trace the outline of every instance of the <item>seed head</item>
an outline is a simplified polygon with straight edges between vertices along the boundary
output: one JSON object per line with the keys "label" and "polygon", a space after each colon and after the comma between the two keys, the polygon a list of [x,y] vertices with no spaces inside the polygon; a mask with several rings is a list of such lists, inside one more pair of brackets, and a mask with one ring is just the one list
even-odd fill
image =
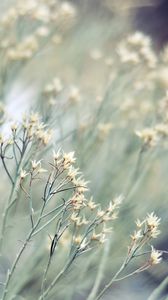
{"label": "seed head", "polygon": [[26,171],[22,169],[20,173],[20,179],[23,180],[28,174]]}
{"label": "seed head", "polygon": [[162,258],[162,252],[157,250],[152,246],[151,257],[150,255],[150,260],[149,260],[151,265],[159,264],[161,262]]}

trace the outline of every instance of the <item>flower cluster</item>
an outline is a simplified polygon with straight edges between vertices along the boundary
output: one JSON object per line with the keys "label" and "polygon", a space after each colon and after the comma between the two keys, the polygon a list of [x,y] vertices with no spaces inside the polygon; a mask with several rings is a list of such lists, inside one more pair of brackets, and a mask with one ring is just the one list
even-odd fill
{"label": "flower cluster", "polygon": [[151,40],[141,32],[137,32],[132,35],[127,37],[126,40],[122,41],[118,47],[118,54],[120,58],[123,63],[130,63],[137,64],[146,63],[149,68],[153,68],[157,65],[157,60],[156,56],[151,47]]}
{"label": "flower cluster", "polygon": [[11,7],[2,14],[0,22],[0,53],[3,57],[3,67],[1,71],[3,77],[9,72],[10,72],[16,64],[16,62],[20,69],[25,63],[29,61],[49,42],[53,47],[57,38],[57,43],[60,38],[74,23],[77,14],[76,7],[71,3],[67,1],[55,1],[51,0],[46,1],[40,0],[28,1],[22,2],[24,1],[16,0],[15,7]]}
{"label": "flower cluster", "polygon": [[[160,224],[160,218],[158,218],[153,212],[149,214],[148,213],[146,217],[142,222],[138,219],[136,222],[137,229],[131,236],[132,243],[131,244],[128,250],[128,254],[129,260],[133,257],[135,257],[139,255],[139,251],[141,250],[151,242],[151,240],[157,238],[160,233],[160,231],[158,228]],[[150,257],[146,264],[145,263],[145,268],[150,266],[151,265],[159,263],[161,260],[161,256],[162,252],[160,251],[155,250],[152,245],[150,253]]]}
{"label": "flower cluster", "polygon": [[160,144],[164,145],[164,141],[165,143],[167,136],[168,138],[168,125],[166,120],[165,122],[161,122],[156,124],[155,126],[142,129],[143,130],[136,130],[135,133],[142,141],[144,145],[144,146],[149,147],[154,147]]}
{"label": "flower cluster", "polygon": [[24,61],[31,58],[33,55],[38,49],[38,41],[36,37],[32,35],[25,38],[24,40],[12,47],[7,49],[6,53],[6,57],[8,62],[19,61]]}
{"label": "flower cluster", "polygon": [[[62,217],[67,221],[62,223],[57,234],[57,238],[64,228],[70,234],[72,228],[72,240],[73,242],[71,246],[74,258],[86,250],[90,249],[95,246],[95,242],[104,243],[106,239],[106,235],[110,233],[112,228],[108,226],[109,222],[114,220],[117,218],[118,210],[123,200],[123,196],[118,196],[110,202],[106,209],[102,209],[99,204],[95,203],[92,197],[88,200],[85,194],[88,189],[87,184],[80,171],[73,166],[76,160],[73,152],[66,153],[60,150],[53,152],[53,162],[51,163],[52,169],[47,181],[43,198],[46,203],[55,195],[61,192],[68,191],[72,191],[71,196],[64,202]],[[32,165],[34,168],[38,167],[40,163],[32,161]],[[61,239],[62,234],[60,236]]]}
{"label": "flower cluster", "polygon": [[[71,219],[75,225],[76,231],[74,238],[74,242],[80,247],[79,250],[90,249],[95,245],[95,242],[101,244],[105,242],[107,234],[111,233],[112,228],[109,223],[117,218],[118,211],[119,207],[123,200],[123,195],[117,197],[111,201],[106,209],[102,210],[99,205],[94,202],[92,197],[90,200],[86,200],[84,204],[85,209],[82,213],[82,217],[78,211],[72,214]],[[84,226],[86,228],[84,231]],[[85,214],[84,213],[85,210]]]}
{"label": "flower cluster", "polygon": [[44,94],[48,97],[53,99],[63,90],[63,86],[61,81],[60,78],[56,77],[54,78],[53,79],[53,80],[45,86],[44,90]]}
{"label": "flower cluster", "polygon": [[52,131],[50,129],[46,129],[46,127],[47,125],[40,121],[40,118],[38,114],[36,113],[32,113],[31,112],[30,117],[24,117],[23,120],[22,126],[24,129],[26,135],[29,140],[43,145],[47,145],[51,139],[52,135]]}
{"label": "flower cluster", "polygon": [[[53,151],[52,160],[49,164],[50,168],[43,169],[42,162],[35,160],[31,161],[31,165],[25,170],[22,169],[20,175],[20,186],[22,190],[28,198],[30,203],[30,218],[32,226],[32,236],[33,236],[40,232],[51,223],[55,221],[57,225],[55,231],[50,235],[51,243],[49,249],[49,261],[46,270],[44,274],[42,286],[44,295],[47,295],[50,290],[45,288],[45,283],[47,279],[47,275],[50,264],[56,249],[60,245],[68,245],[65,242],[65,238],[68,242],[70,254],[68,266],[80,255],[102,244],[106,241],[108,234],[112,232],[111,222],[117,218],[119,208],[123,199],[122,195],[115,198],[109,203],[105,209],[101,208],[100,204],[95,203],[92,197],[89,200],[85,195],[88,189],[87,184],[78,168],[74,167],[76,159],[73,152],[68,153],[58,150],[57,152]],[[32,195],[33,181],[36,179],[40,179],[37,175],[44,172],[44,176],[43,181],[45,181],[44,190],[42,198],[42,208],[39,220],[37,222],[34,212],[34,202],[31,195]],[[45,221],[40,227],[39,225],[45,217]],[[53,201],[56,194],[57,196],[57,201]],[[26,176],[28,180],[24,182]],[[61,193],[60,199],[58,197]]]}
{"label": "flower cluster", "polygon": [[[28,117],[24,116],[21,124],[13,123],[11,126],[11,133],[12,133],[10,137],[6,138],[1,134],[0,141],[0,155],[3,165],[8,176],[12,184],[14,184],[14,180],[13,177],[17,177],[20,171],[20,177],[22,180],[27,176],[27,172],[24,170],[24,166],[28,164],[37,148],[39,149],[39,154],[43,147],[47,146],[52,136],[52,132],[48,129],[46,129],[46,125],[40,119],[39,115],[35,113],[31,113]],[[42,171],[39,161],[37,164],[35,161],[31,164],[35,171],[38,165],[38,172]],[[14,174],[15,166],[17,170],[15,176]],[[12,151],[12,157],[10,156]]]}

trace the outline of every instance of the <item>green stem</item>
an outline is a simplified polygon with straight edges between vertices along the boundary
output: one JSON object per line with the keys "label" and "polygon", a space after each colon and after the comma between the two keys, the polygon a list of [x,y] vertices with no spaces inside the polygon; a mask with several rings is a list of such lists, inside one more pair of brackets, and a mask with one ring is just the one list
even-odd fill
{"label": "green stem", "polygon": [[46,299],[44,297],[44,291],[45,287],[46,279],[50,265],[51,261],[51,256],[50,256],[48,261],[47,266],[44,272],[42,282],[41,288],[42,296],[41,294],[42,300]]}
{"label": "green stem", "polygon": [[10,271],[8,272],[6,282],[4,288],[3,294],[1,300],[5,300],[8,292],[9,283],[10,283],[12,277],[18,263],[22,255],[22,254],[24,251],[31,237],[32,232],[30,232],[20,251],[16,257],[15,261],[14,262]]}
{"label": "green stem", "polygon": [[37,234],[47,226],[58,217],[63,210],[63,209],[60,211],[50,219],[43,225],[38,229],[37,230],[33,232],[32,236],[35,236]]}
{"label": "green stem", "polygon": [[68,260],[68,262],[59,273],[54,279],[49,286],[43,293],[44,294],[40,295],[39,300],[41,300],[45,299],[45,298],[54,287],[56,284],[68,269],[73,261],[74,259],[74,255],[69,262]]}
{"label": "green stem", "polygon": [[[138,188],[142,181],[142,180],[148,171],[152,161],[154,159],[155,153],[156,152],[151,153],[150,151],[150,155],[148,155],[147,163],[143,165],[142,164],[143,155],[144,151],[141,149],[139,153],[137,161],[132,177],[131,181],[124,194],[125,196],[125,200],[129,200],[129,202],[132,198],[134,194]],[[142,170],[141,168],[142,166]]]}
{"label": "green stem", "polygon": [[122,264],[120,268],[113,277],[108,284],[106,284],[102,291],[99,294],[95,299],[96,300],[98,300],[102,298],[102,297],[105,293],[111,286],[114,282],[120,281],[128,278],[133,276],[134,275],[146,270],[151,266],[148,263],[132,272],[122,277],[117,278],[120,274],[126,267],[131,259],[130,257],[129,261],[126,259],[123,264]]}
{"label": "green stem", "polygon": [[15,192],[16,188],[18,184],[18,180],[20,171],[22,166],[23,158],[26,148],[24,148],[22,153],[22,157],[21,157],[17,167],[16,170],[15,179],[12,185],[11,191],[8,200],[7,199],[6,203],[2,216],[2,222],[0,236],[0,253],[2,252],[2,248],[4,236],[7,220],[9,210],[12,206],[16,199],[13,200],[13,196]]}
{"label": "green stem", "polygon": [[31,238],[34,231],[35,231],[39,224],[41,220],[43,212],[45,207],[45,202],[42,207],[40,215],[37,221],[35,226],[32,228],[28,235],[17,256],[16,257],[15,261],[14,261],[10,271],[9,270],[7,277],[5,285],[4,283],[4,288],[3,293],[1,299],[1,300],[5,300],[8,292],[8,288],[11,280],[12,278],[17,265],[26,247]]}
{"label": "green stem", "polygon": [[105,293],[111,286],[115,280],[116,280],[119,275],[123,270],[125,267],[125,262],[116,273],[113,277],[108,284],[107,283],[103,289],[95,299],[96,300],[98,300],[102,298],[102,297]]}
{"label": "green stem", "polygon": [[2,248],[4,236],[5,230],[7,219],[9,209],[10,205],[11,202],[15,191],[16,185],[16,180],[14,184],[12,187],[8,200],[7,199],[6,203],[2,216],[2,223],[1,227],[0,240],[0,253],[2,252]]}
{"label": "green stem", "polygon": [[[168,275],[160,284],[152,293],[148,299],[149,300],[157,300],[161,298],[166,290],[168,286]],[[164,299],[167,300],[168,300],[168,296],[167,298]]]}
{"label": "green stem", "polygon": [[103,250],[103,254],[101,260],[98,271],[93,287],[87,299],[85,300],[94,300],[98,292],[99,288],[100,285],[102,280],[105,267],[105,265],[107,260],[108,254],[110,247],[110,240],[108,240]]}
{"label": "green stem", "polygon": [[142,161],[144,151],[144,147],[142,146],[138,154],[138,157],[136,163],[134,171],[133,169],[133,174],[132,174],[130,182],[127,188],[125,194],[127,198],[131,192],[134,185],[137,180],[138,176],[140,172],[140,169]]}
{"label": "green stem", "polygon": [[14,182],[10,173],[6,165],[4,157],[2,156],[1,158],[3,166],[6,172],[6,173],[8,176],[12,185],[14,185]]}

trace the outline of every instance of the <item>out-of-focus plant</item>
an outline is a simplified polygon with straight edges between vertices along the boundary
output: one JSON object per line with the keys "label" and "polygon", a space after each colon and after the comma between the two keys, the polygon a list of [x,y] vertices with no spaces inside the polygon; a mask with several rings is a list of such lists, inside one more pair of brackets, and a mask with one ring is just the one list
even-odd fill
{"label": "out-of-focus plant", "polygon": [[[1,68],[0,73],[0,93],[1,97],[0,122],[2,128],[1,145],[1,155],[2,166],[7,176],[2,175],[1,193],[5,196],[1,202],[2,217],[0,238],[2,267],[1,276],[2,299],[18,299],[19,295],[28,299],[55,299],[55,292],[58,299],[73,299],[75,295],[85,293],[85,299],[90,287],[89,299],[103,296],[106,290],[102,288],[104,272],[110,279],[112,269],[117,270],[121,262],[132,226],[131,220],[144,217],[147,211],[155,210],[164,221],[166,214],[165,208],[167,193],[166,187],[167,129],[167,47],[158,56],[153,49],[151,39],[140,32],[130,33],[130,25],[113,12],[113,20],[107,14],[106,18],[97,17],[95,12],[84,15],[80,8],[69,2],[48,0],[34,1],[16,1],[3,7],[1,14],[0,43]],[[113,283],[145,270],[158,278],[163,277],[167,271],[154,273],[150,266],[160,261],[161,251],[159,246],[160,238],[154,248],[150,243],[153,236],[149,234],[153,229],[149,225],[149,220],[153,221],[155,230],[160,222],[154,213],[148,215],[143,222],[136,223],[141,227],[131,237],[132,241],[122,266],[107,285],[107,289]],[[78,170],[69,165],[65,168],[63,163],[69,153],[72,160],[75,149],[78,164],[85,175],[90,181],[89,185],[95,201],[84,196],[86,186]],[[104,224],[117,216],[112,210],[118,201],[114,196],[119,193],[125,196],[116,228],[110,234],[111,228]],[[23,86],[25,99],[15,117],[10,108],[22,95],[12,95],[16,84]],[[23,121],[14,123],[9,130],[7,124],[11,118],[14,122],[16,116],[21,120],[20,111],[25,112],[24,104],[29,112]],[[24,88],[30,80],[35,95],[30,97],[27,93],[30,87]],[[52,162],[48,150],[60,148],[67,152],[54,152]],[[33,107],[42,117],[43,123],[37,114],[31,113]],[[104,242],[108,232],[108,241],[101,247],[94,247]],[[166,235],[163,221],[162,226],[162,239]],[[106,199],[114,199],[113,202],[109,205]],[[52,201],[45,201],[45,197],[51,197]],[[8,138],[9,133],[12,129],[12,136]],[[10,184],[11,192],[6,189]]]}
{"label": "out-of-focus plant", "polygon": [[[6,236],[6,231],[8,223],[12,224],[11,217],[13,208],[19,205],[20,196],[25,203],[25,208],[29,221],[27,225],[29,229],[24,240],[22,245],[6,275],[6,279],[2,285],[3,286],[1,299],[11,299],[14,294],[11,284],[12,282],[17,290],[17,274],[20,262],[30,242],[32,243],[42,231],[46,232],[46,228],[52,223],[55,223],[54,235],[50,237],[51,243],[48,252],[48,259],[46,267],[43,272],[38,276],[41,280],[41,289],[39,279],[39,291],[34,295],[32,291],[31,296],[41,299],[45,299],[53,290],[57,291],[57,283],[69,269],[78,257],[89,251],[94,251],[96,245],[104,243],[107,235],[112,231],[108,224],[117,217],[117,212],[122,200],[121,196],[111,201],[107,207],[103,209],[91,199],[87,200],[84,195],[87,190],[87,184],[83,179],[79,170],[73,167],[75,160],[73,152],[67,153],[59,151],[53,153],[53,160],[49,162],[50,168],[43,168],[41,160],[36,160],[41,154],[41,147],[47,145],[51,136],[49,132],[45,128],[45,124],[40,121],[37,114],[31,114],[29,118],[24,118],[21,126],[14,124],[11,126],[12,136],[6,140],[1,136],[1,161],[11,186],[8,199],[5,204],[1,226],[0,247],[2,255]],[[160,221],[152,212],[143,222],[137,221],[137,225],[140,229],[131,236],[132,242],[128,250],[128,253],[124,262],[119,270],[110,282],[102,291],[98,296],[92,295],[90,299],[100,299],[108,287],[116,280],[123,279],[145,270],[152,265],[160,262],[161,258],[161,253],[152,247],[149,251],[151,257],[141,267],[122,278],[117,278],[135,256],[147,254],[138,252],[153,238],[156,238],[159,233],[158,226]],[[59,245],[64,234],[68,232],[68,246],[65,252],[65,261],[60,271],[56,272],[51,281],[48,283],[48,273],[53,262],[56,250],[60,252]],[[43,181],[42,192],[42,196],[33,195],[39,181]],[[26,259],[30,262],[34,251],[33,249]],[[22,283],[20,279],[19,288]]]}

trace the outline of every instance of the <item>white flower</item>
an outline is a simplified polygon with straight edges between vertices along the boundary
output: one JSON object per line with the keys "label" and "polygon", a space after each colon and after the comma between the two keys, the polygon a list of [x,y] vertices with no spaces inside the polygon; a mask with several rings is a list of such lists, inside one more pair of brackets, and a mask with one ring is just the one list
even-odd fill
{"label": "white flower", "polygon": [[155,249],[154,248],[152,245],[152,249],[150,259],[150,264],[153,265],[157,264],[161,262],[162,258],[161,255],[162,257],[162,252]]}
{"label": "white flower", "polygon": [[153,211],[152,213],[148,214],[146,219],[147,223],[148,226],[151,227],[158,227],[160,223],[160,221],[161,219],[157,217],[154,213]]}
{"label": "white flower", "polygon": [[91,197],[87,204],[88,207],[92,210],[93,210],[99,205],[97,204],[93,201],[93,197]]}
{"label": "white flower", "polygon": [[160,223],[160,218],[157,217],[154,213],[153,211],[152,213],[147,215],[146,221],[148,229],[151,235],[151,237],[155,238],[160,234],[160,230],[158,230],[158,227]]}
{"label": "white flower", "polygon": [[97,211],[97,217],[99,218],[100,216],[100,218],[104,216],[105,215],[105,211],[104,211],[100,209]]}
{"label": "white flower", "polygon": [[69,165],[73,164],[76,160],[76,158],[74,156],[74,152],[70,152],[68,153],[64,153],[63,156],[63,164],[65,169],[66,169],[70,166]]}
{"label": "white flower", "polygon": [[80,217],[79,219],[78,214],[73,212],[70,218],[71,220],[72,221],[76,223],[81,220],[80,219]]}
{"label": "white flower", "polygon": [[144,221],[141,222],[138,218],[136,221],[137,222],[135,222],[138,228],[141,228],[144,223]]}
{"label": "white flower", "polygon": [[37,169],[37,167],[41,166],[41,159],[40,161],[32,160],[31,162],[33,170]]}
{"label": "white flower", "polygon": [[136,130],[135,133],[144,143],[152,147],[156,145],[158,141],[158,138],[156,130],[152,128],[146,128],[140,131]]}
{"label": "white flower", "polygon": [[20,179],[22,180],[29,174],[27,173],[26,172],[26,171],[22,169],[20,173]]}
{"label": "white flower", "polygon": [[53,157],[54,161],[58,160],[60,157],[61,153],[61,149],[59,149],[56,153],[54,149],[53,152]]}
{"label": "white flower", "polygon": [[121,193],[121,195],[117,196],[113,201],[116,208],[121,204],[124,199],[124,197]]}
{"label": "white flower", "polygon": [[134,233],[135,234],[131,235],[132,240],[135,241],[136,241],[142,237],[142,233],[141,230],[137,230],[139,231],[134,231]]}
{"label": "white flower", "polygon": [[73,180],[75,179],[76,175],[80,174],[79,173],[79,169],[75,169],[74,167],[70,166],[68,172],[67,176],[71,179],[70,180],[74,181]]}

